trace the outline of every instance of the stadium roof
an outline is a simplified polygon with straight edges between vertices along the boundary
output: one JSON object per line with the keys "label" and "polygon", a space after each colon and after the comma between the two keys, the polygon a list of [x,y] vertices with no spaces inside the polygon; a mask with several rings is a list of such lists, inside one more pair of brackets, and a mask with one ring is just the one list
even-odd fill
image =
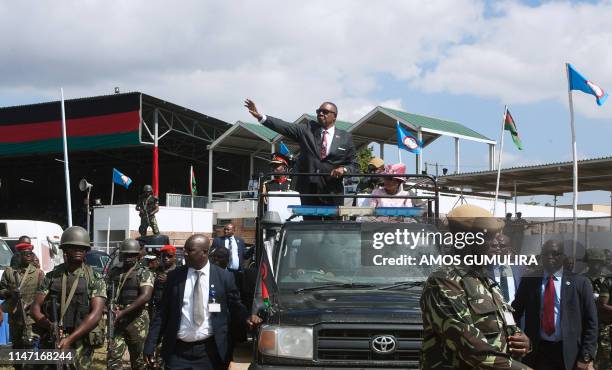
{"label": "stadium roof", "polygon": [[[159,146],[178,148],[187,141],[193,139],[210,143],[230,127],[228,123],[192,110],[140,92],[125,93],[66,100],[65,104],[68,147],[69,151],[87,151],[103,149],[121,148],[152,144],[155,123],[157,121],[160,139],[170,133]],[[61,109],[60,101],[0,108],[0,155],[6,157],[62,152]]]}
{"label": "stadium roof", "polygon": [[354,142],[361,142],[365,140],[379,142],[383,142],[387,144],[397,145],[397,137],[396,122],[400,122],[416,135],[419,130],[422,131],[424,146],[426,146],[441,136],[447,136],[490,144],[495,144],[495,141],[459,123],[429,117],[378,106],[354,124],[348,130],[353,134]]}
{"label": "stadium roof", "polygon": [[[501,170],[500,187],[500,192],[514,194],[514,187],[516,183],[516,192],[518,196],[531,195],[561,195],[573,191],[573,168],[572,161],[559,162],[537,165],[508,168]],[[579,176],[578,185],[579,191],[592,191],[597,190],[612,191],[612,157],[601,157],[603,158],[587,159],[578,161],[578,172]],[[447,187],[458,187],[469,188],[476,192],[495,192],[497,170],[440,176],[439,180],[441,185]]]}

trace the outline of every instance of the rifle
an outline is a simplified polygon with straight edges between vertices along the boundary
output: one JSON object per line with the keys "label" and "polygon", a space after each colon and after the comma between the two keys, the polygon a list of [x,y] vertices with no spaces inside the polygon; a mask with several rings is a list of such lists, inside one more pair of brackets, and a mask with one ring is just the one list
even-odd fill
{"label": "rifle", "polygon": [[[52,321],[52,329],[50,335],[50,343],[53,349],[57,349],[60,342],[62,338],[63,333],[63,329],[59,326],[58,321],[59,319],[57,309],[57,298],[52,296],[51,300],[51,304],[50,313]],[[56,363],[56,369],[63,369],[63,365],[61,361]]]}
{"label": "rifle", "polygon": [[107,317],[107,333],[108,337],[107,350],[107,366],[110,370],[110,364],[111,352],[114,345],[114,329],[115,321],[114,317],[115,301],[115,285],[113,280],[111,283],[111,292],[109,305]]}
{"label": "rifle", "polygon": [[[14,271],[15,287],[15,297],[18,311],[21,316],[21,318],[23,325],[22,338],[22,342],[29,348],[32,344],[30,336],[28,334],[28,326],[26,312],[24,307],[20,288],[19,275],[17,271]],[[25,279],[25,273],[23,278]]]}

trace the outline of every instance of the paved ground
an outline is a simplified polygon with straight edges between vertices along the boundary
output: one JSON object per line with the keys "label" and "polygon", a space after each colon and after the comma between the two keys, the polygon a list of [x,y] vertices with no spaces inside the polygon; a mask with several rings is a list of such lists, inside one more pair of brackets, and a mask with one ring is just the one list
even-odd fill
{"label": "paved ground", "polygon": [[234,354],[234,361],[231,366],[229,370],[247,370],[251,361],[252,357],[252,343],[251,341],[241,344],[235,349]]}

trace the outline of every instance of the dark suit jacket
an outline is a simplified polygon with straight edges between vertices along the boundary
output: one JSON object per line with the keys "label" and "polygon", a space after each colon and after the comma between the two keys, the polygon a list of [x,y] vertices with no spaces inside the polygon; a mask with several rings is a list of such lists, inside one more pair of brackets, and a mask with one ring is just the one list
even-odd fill
{"label": "dark suit jacket", "polygon": [[[595,357],[598,329],[597,312],[590,282],[586,277],[564,270],[561,285],[561,300],[560,325],[562,334],[564,362],[567,370],[573,369],[576,361],[586,354]],[[537,274],[523,277],[512,305],[515,310],[514,316],[517,323],[523,314],[525,315],[525,334],[530,338],[534,350],[525,359],[525,363],[533,366],[538,350],[541,326],[540,322],[541,302],[541,291],[543,272]]]}
{"label": "dark suit jacket", "polygon": [[[299,143],[300,147],[300,154],[296,166],[297,172],[306,173],[322,173],[329,174],[335,168],[343,166],[351,173],[359,173],[359,166],[356,160],[356,151],[350,133],[335,127],[335,132],[328,155],[322,160],[320,155],[321,143],[321,127],[318,122],[310,121],[306,124],[294,124],[266,115],[266,120],[261,124]],[[297,178],[296,190],[301,193],[311,193],[310,183],[316,184],[317,194],[325,194],[329,193],[342,194],[344,190],[342,180],[326,176],[311,176]]]}
{"label": "dark suit jacket", "polygon": [[[239,237],[234,235],[235,240],[238,247],[238,255],[240,259],[239,264],[241,271],[243,268],[243,259],[248,258],[245,256],[246,248],[245,243],[243,239]],[[225,247],[225,237],[214,237],[211,247],[211,251],[220,247]]]}
{"label": "dark suit jacket", "polygon": [[[149,333],[146,339],[144,350],[144,354],[152,354],[161,337],[162,341],[161,357],[167,360],[174,351],[180,326],[181,316],[185,285],[188,270],[188,266],[180,266],[168,274],[165,288],[163,294],[161,304],[150,325]],[[211,263],[209,284],[214,284],[217,300],[221,305],[221,313],[211,313],[210,320],[219,355],[224,362],[228,362],[231,355],[230,350],[229,322],[246,322],[248,315],[246,309],[242,303],[231,272],[222,269]]]}

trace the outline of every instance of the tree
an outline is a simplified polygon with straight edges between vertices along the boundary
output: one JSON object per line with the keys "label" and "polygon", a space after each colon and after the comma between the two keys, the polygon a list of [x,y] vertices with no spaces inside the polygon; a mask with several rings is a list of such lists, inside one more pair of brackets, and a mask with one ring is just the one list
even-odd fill
{"label": "tree", "polygon": [[367,171],[369,161],[373,158],[373,148],[371,147],[364,147],[364,148],[360,150],[357,154],[357,161],[359,164],[362,173],[366,173]]}

